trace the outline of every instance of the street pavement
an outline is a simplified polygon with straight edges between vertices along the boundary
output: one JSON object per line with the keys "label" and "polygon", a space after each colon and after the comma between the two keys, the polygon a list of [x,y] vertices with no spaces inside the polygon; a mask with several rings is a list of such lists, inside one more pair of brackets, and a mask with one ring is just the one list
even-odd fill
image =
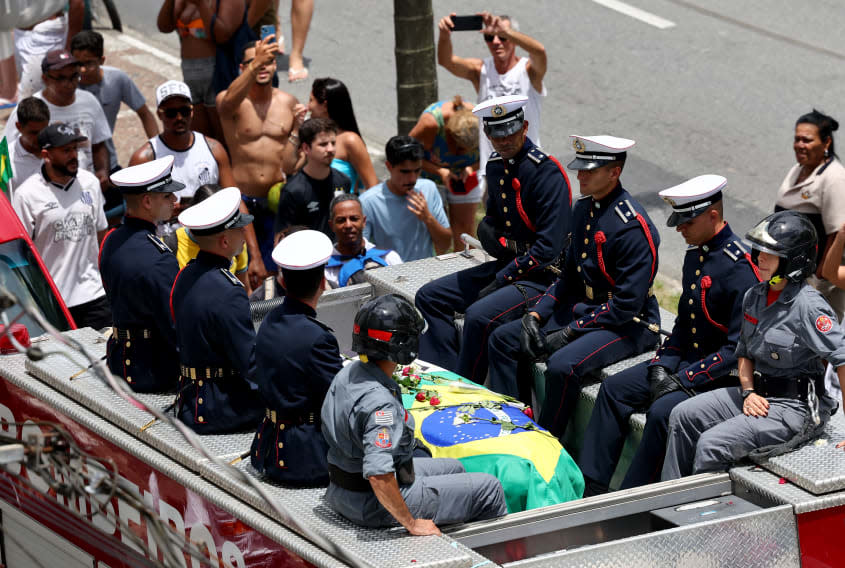
{"label": "street pavement", "polygon": [[[456,8],[465,15],[486,9],[514,17],[522,30],[545,44],[549,58],[541,132],[543,148],[566,163],[572,153],[568,134],[608,134],[636,139],[623,176],[623,184],[644,204],[661,232],[660,274],[668,283],[679,279],[685,244],[665,223],[667,211],[656,192],[699,174],[714,173],[727,176],[726,216],[736,232],[742,234],[772,209],[777,188],[794,161],[791,145],[794,120],[814,107],[841,119],[845,116],[845,48],[839,30],[845,7],[835,0],[820,0],[809,5],[779,0],[628,0],[585,0],[514,2],[467,0],[451,3],[435,0],[433,29],[438,18]],[[378,166],[384,142],[396,132],[396,107],[393,6],[385,0],[319,0],[304,53],[310,61],[311,78],[329,76],[344,80],[351,92],[359,124]],[[153,107],[153,87],[164,79],[179,78],[177,36],[160,34],[154,27],[158,4],[116,0],[132,45],[113,32],[107,34],[107,62],[130,71]],[[123,110],[116,135],[122,164],[145,137],[132,111]],[[471,85],[438,67],[440,99],[460,94],[472,102],[476,99]],[[481,58],[488,53],[482,38],[475,32],[453,34],[456,54]],[[281,65],[282,88],[307,102],[311,81],[291,86]],[[282,19],[286,44],[290,49],[289,2],[283,2]],[[149,46],[171,55],[165,60],[142,49]],[[578,182],[571,176],[576,196]]]}

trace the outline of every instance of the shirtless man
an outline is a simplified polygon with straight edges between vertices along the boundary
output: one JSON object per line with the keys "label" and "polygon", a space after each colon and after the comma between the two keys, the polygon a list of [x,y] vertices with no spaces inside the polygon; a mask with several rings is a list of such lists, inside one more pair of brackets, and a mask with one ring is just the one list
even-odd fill
{"label": "shirtless man", "polygon": [[[286,175],[297,170],[298,131],[305,118],[306,108],[293,96],[271,86],[271,82],[276,70],[276,57],[279,47],[272,35],[258,42],[246,44],[240,75],[227,90],[218,94],[217,101],[225,137],[233,161],[238,167],[233,170],[237,187],[241,190],[245,202],[254,218],[253,224],[261,253],[265,269],[272,270],[275,265],[271,258],[275,212],[268,208],[268,194],[284,181]],[[256,287],[263,278],[258,278],[252,271],[253,255],[250,251],[250,283]]]}

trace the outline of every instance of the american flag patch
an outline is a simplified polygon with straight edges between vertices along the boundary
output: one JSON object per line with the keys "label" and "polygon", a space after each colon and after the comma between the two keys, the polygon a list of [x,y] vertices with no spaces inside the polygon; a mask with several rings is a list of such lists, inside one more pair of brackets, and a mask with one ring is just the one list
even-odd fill
{"label": "american flag patch", "polygon": [[84,190],[81,194],[81,201],[86,204],[89,205],[93,205],[93,199],[90,193]]}
{"label": "american flag patch", "polygon": [[376,424],[387,425],[393,425],[393,415],[392,411],[376,411],[374,414],[374,420]]}

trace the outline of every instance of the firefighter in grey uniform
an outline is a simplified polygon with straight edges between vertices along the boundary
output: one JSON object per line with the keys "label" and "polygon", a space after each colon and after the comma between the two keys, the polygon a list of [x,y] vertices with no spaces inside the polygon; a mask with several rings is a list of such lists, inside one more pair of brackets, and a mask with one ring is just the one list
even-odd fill
{"label": "firefighter in grey uniform", "polygon": [[736,352],[739,366],[740,388],[726,388],[708,392],[692,398],[675,407],[670,417],[667,450],[662,475],[664,480],[705,472],[725,471],[733,464],[747,457],[760,458],[776,455],[792,449],[818,435],[836,407],[836,402],[824,393],[825,359],[836,369],[840,381],[845,380],[845,338],[834,311],[819,292],[804,281],[815,269],[817,238],[813,224],[801,213],[782,211],[766,217],[747,234],[763,281],[748,290],[743,300],[743,321]]}
{"label": "firefighter in grey uniform", "polygon": [[459,460],[443,458],[414,458],[414,418],[403,408],[400,386],[391,378],[397,364],[411,364],[417,356],[420,334],[424,331],[425,321],[411,303],[397,295],[385,295],[365,303],[355,317],[352,349],[359,353],[361,359],[346,366],[332,382],[322,407],[322,430],[329,447],[328,457],[330,484],[325,498],[333,509],[354,523],[372,527],[390,526],[399,523],[414,535],[439,534],[438,525],[494,518],[506,513],[503,490],[498,480],[487,473],[466,473]]}

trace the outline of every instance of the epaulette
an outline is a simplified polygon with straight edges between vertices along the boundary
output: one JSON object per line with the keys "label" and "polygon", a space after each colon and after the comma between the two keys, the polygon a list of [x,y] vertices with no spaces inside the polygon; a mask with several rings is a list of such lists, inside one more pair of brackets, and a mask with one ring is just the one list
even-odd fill
{"label": "epaulette", "polygon": [[614,205],[614,210],[623,222],[623,223],[627,223],[632,220],[636,219],[638,213],[629,200],[625,199],[624,201],[620,201],[615,207]]}
{"label": "epaulette", "polygon": [[224,274],[227,279],[234,285],[243,287],[243,283],[233,274],[227,269],[219,268],[220,272]]}
{"label": "epaulette", "polygon": [[317,324],[322,328],[327,331],[334,333],[334,330],[330,327],[324,323],[314,317],[310,316],[307,316],[309,320],[313,321]]}
{"label": "epaulette", "polygon": [[497,152],[493,152],[488,159],[488,162],[493,161],[498,161],[502,160],[502,156]]}
{"label": "epaulette", "polygon": [[748,252],[746,248],[742,244],[740,240],[734,240],[728,242],[724,245],[723,252],[730,258],[735,262],[743,259]]}
{"label": "epaulette", "polygon": [[548,156],[544,153],[538,148],[534,147],[527,153],[527,157],[533,161],[537,164],[540,164],[544,160],[548,159]]}
{"label": "epaulette", "polygon": [[158,237],[148,232],[147,237],[152,244],[162,253],[168,253],[173,254],[172,250]]}

